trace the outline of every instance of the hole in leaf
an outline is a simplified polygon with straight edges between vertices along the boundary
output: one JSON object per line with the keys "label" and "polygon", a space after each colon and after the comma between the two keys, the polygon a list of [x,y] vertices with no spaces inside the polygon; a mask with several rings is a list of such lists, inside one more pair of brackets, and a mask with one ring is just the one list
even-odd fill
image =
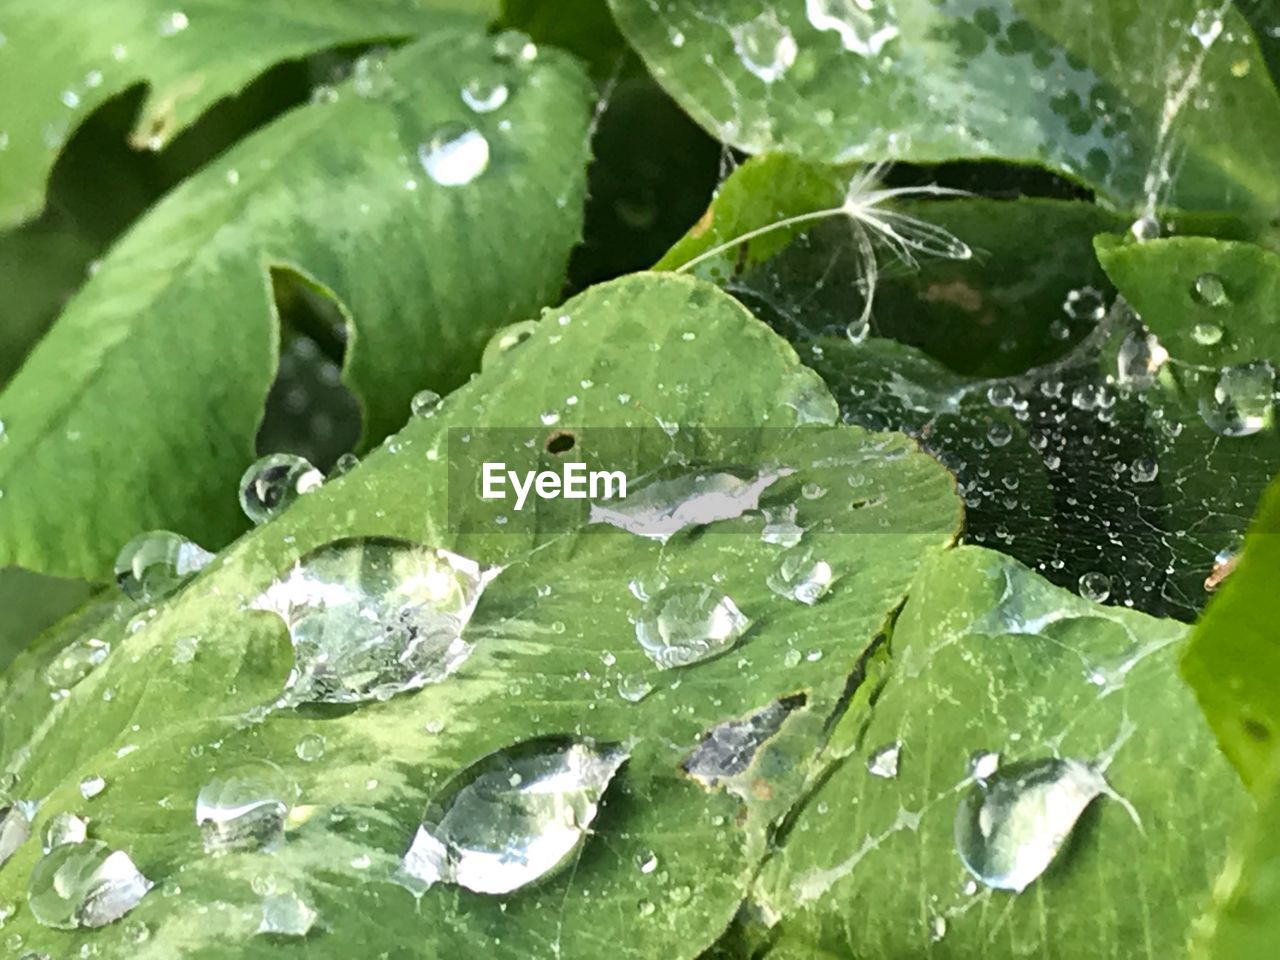
{"label": "hole in leaf", "polygon": [[576,444],[576,437],[572,432],[564,431],[558,431],[551,434],[546,440],[545,448],[548,453],[558,455],[565,453],[573,449]]}

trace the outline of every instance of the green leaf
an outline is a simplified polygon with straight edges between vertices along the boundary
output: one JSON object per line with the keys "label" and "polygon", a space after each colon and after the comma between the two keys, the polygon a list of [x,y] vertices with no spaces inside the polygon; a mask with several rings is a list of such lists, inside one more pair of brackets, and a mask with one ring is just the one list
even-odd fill
{"label": "green leaf", "polygon": [[[70,951],[88,943],[116,951],[137,922],[151,932],[130,957],[256,958],[308,953],[460,956],[479,950],[498,958],[695,957],[724,931],[766,849],[771,825],[798,799],[826,726],[841,713],[848,684],[924,558],[952,543],[960,517],[951,477],[904,437],[833,426],[834,404],[788,346],[717,289],[690,278],[641,274],[591,289],[539,324],[536,332],[342,478],[332,481],[235,545],[172,602],[97,626],[91,635],[114,646],[106,661],[56,702],[23,693],[36,686],[39,645],[0,688],[1,767],[19,775],[21,796],[41,800],[36,830],[59,811],[91,816],[94,836],[125,850],[157,885],[122,925],[71,934],[44,930],[24,910],[6,925],[32,949]],[[475,651],[446,681],[379,703],[263,710],[283,689],[291,658],[279,620],[246,606],[297,558],[338,538],[399,536],[504,568],[484,591],[467,631]],[[628,744],[630,758],[610,787],[583,851],[564,872],[501,899],[441,884],[419,902],[389,880],[425,809],[448,776],[497,750],[538,737],[566,734]],[[833,567],[831,590],[812,607],[777,595],[766,584],[783,548],[761,540],[762,518],[756,510],[657,542],[610,527],[558,526],[557,500],[515,513],[509,503],[475,500],[454,474],[499,449],[513,470],[554,465],[543,441],[568,435],[587,459],[615,436],[629,477],[715,465],[795,467],[765,490],[760,506],[773,511],[794,505],[809,548]],[[205,856],[193,818],[194,795],[212,776],[253,759],[276,763],[301,791],[286,842],[278,851]],[[750,630],[723,656],[664,672],[636,644],[634,582],[655,587],[664,578],[672,585],[712,584],[753,621]],[[785,700],[791,712],[730,789],[704,789],[679,768],[709,729]],[[255,937],[265,886],[294,891],[319,912],[323,927],[302,943]],[[0,901],[19,900],[39,851],[32,840],[0,869]],[[725,366],[753,370],[750,381],[732,392],[715,389]],[[313,734],[324,738],[324,757],[303,761],[295,748]],[[103,795],[86,802],[76,787],[89,774],[106,779]],[[653,690],[635,703],[619,693],[641,684]]]}
{"label": "green leaf", "polygon": [[824,162],[899,159],[922,163],[987,158],[1042,165],[1090,187],[1119,207],[1137,211],[1157,202],[1188,209],[1280,209],[1280,191],[1269,168],[1280,143],[1280,101],[1247,23],[1229,4],[1215,10],[1193,0],[1065,4],[1052,0],[1001,0],[994,2],[906,0],[870,5],[848,0],[819,0],[764,8],[752,0],[708,4],[702,0],[610,0],[619,26],[658,79],[699,122],[728,144],[751,153],[782,150]]}
{"label": "green leaf", "polygon": [[89,586],[83,582],[46,577],[15,568],[0,569],[0,608],[7,612],[0,624],[0,672],[35,637],[53,622],[83,603],[90,594]]}
{"label": "green leaf", "polygon": [[[863,727],[857,751],[839,764],[802,806],[763,872],[754,895],[765,914],[782,919],[774,931],[781,943],[808,943],[835,956],[898,957],[936,953],[949,956],[1048,955],[1065,958],[1123,955],[1133,947],[1152,956],[1178,956],[1240,794],[1176,671],[1176,651],[1186,632],[1182,624],[1083,601],[991,550],[962,548],[932,558],[921,570],[891,637],[892,670]],[[997,752],[1002,766],[1060,756],[1098,765],[1115,795],[1094,798],[1053,864],[1021,894],[970,886],[953,835],[958,806],[969,789],[968,759],[977,751]],[[897,776],[889,779],[871,774],[867,761],[880,747],[901,743]]]}
{"label": "green leaf", "polygon": [[61,146],[77,126],[99,105],[139,83],[151,88],[131,137],[136,147],[160,149],[217,101],[237,92],[271,65],[342,45],[410,37],[448,26],[480,25],[497,0],[375,0],[355,6],[340,0],[244,0],[173,5],[166,0],[111,0],[86,6],[73,0],[17,0],[7,6],[0,46],[0,89],[23,92],[0,103],[0,140],[5,150],[0,162],[0,228],[35,215],[43,207],[45,183]]}
{"label": "green leaf", "polygon": [[[343,376],[361,403],[367,444],[403,423],[413,391],[428,386],[443,393],[467,379],[492,329],[527,315],[555,296],[581,226],[590,92],[579,69],[551,51],[531,63],[495,64],[491,42],[478,35],[443,33],[389,57],[373,91],[347,84],[336,101],[299,108],[247,140],[173,192],[118,243],[0,398],[7,440],[0,444],[0,560],[47,572],[103,580],[120,545],[142,530],[166,526],[215,548],[242,526],[236,503],[236,482],[252,458],[252,441],[275,368],[278,334],[271,293],[270,270],[293,271],[341,303],[352,327]],[[471,128],[489,143],[489,167],[464,186],[435,183],[419,161],[420,149],[440,133]],[[510,104],[489,114],[473,114],[458,96],[463,84],[478,78],[510,85]]]}

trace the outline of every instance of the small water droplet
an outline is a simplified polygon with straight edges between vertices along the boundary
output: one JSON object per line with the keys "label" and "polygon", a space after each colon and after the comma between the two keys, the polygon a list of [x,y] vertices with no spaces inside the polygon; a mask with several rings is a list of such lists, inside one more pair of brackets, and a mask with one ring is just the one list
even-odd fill
{"label": "small water droplet", "polygon": [[993,446],[998,447],[1002,447],[1010,443],[1013,437],[1013,429],[1011,425],[1004,421],[996,420],[989,425],[987,432],[987,438],[989,443]]}
{"label": "small water droplet", "polygon": [[738,608],[731,598],[709,585],[667,587],[646,601],[635,621],[636,639],[647,656],[661,668],[670,668],[694,664],[711,658],[731,648],[749,627],[751,621]]}
{"label": "small water droplet", "polygon": [[867,764],[868,771],[873,775],[885,779],[894,779],[898,776],[902,744],[899,740],[880,747],[875,750],[868,759]]}
{"label": "small water droplet", "polygon": [[636,856],[636,868],[643,874],[651,874],[656,870],[659,861],[657,856],[652,850],[646,850]]}
{"label": "small water droplet", "polygon": [[110,644],[94,637],[74,642],[61,651],[45,669],[45,680],[48,685],[57,690],[69,690],[105,661],[111,650]]}
{"label": "small water droplet", "polygon": [[539,329],[538,321],[519,321],[504,327],[495,332],[486,345],[482,355],[481,370],[490,370],[509,352],[523,343]]}
{"label": "small water droplet", "polygon": [[1198,10],[1190,26],[1190,33],[1206,50],[1216,41],[1223,29],[1223,24],[1219,10],[1210,7]]}
{"label": "small water droplet", "polygon": [[265,761],[257,761],[218,775],[201,788],[196,800],[195,820],[201,831],[205,852],[216,855],[230,852],[274,848],[283,840],[285,821],[296,797],[296,787],[278,766]]}
{"label": "small water droplet", "polygon": [[1063,311],[1074,320],[1088,322],[1096,322],[1102,319],[1106,313],[1106,307],[1105,300],[1101,292],[1091,286],[1069,291],[1063,303]]}
{"label": "small water droplet", "polygon": [[442,186],[459,186],[471,183],[487,168],[490,156],[489,142],[480,131],[460,123],[452,122],[439,127],[426,142],[418,147],[418,158],[423,168],[433,181]]}
{"label": "small water droplet", "polygon": [[494,38],[494,56],[498,61],[506,63],[530,63],[537,59],[538,53],[537,47],[526,34],[516,30],[508,30],[500,33]]}
{"label": "small water droplet", "polygon": [[990,888],[1021,892],[1044,872],[1067,841],[1080,815],[1095,798],[1109,790],[1103,776],[1091,765],[1070,759],[1052,758],[1005,765],[985,781],[976,781],[965,793],[957,809],[954,831],[957,851],[969,874]]}
{"label": "small water droplet", "polygon": [[1154,383],[1155,375],[1169,359],[1168,352],[1154,335],[1133,331],[1126,335],[1120,346],[1117,356],[1117,381],[1124,386],[1139,389],[1145,389]]}
{"label": "small water droplet", "polygon": [[1159,471],[1159,465],[1155,459],[1148,457],[1142,457],[1134,460],[1130,466],[1130,473],[1134,482],[1143,483],[1154,481]]}
{"label": "small water droplet", "polygon": [[189,18],[183,11],[172,11],[163,14],[159,22],[158,29],[161,37],[172,37],[186,30],[189,25]]}
{"label": "small water droplet", "polygon": [[412,415],[421,418],[429,418],[435,415],[442,401],[441,395],[427,388],[418,392],[412,397],[410,406]]}
{"label": "small water droplet", "polygon": [[324,756],[326,745],[325,739],[322,735],[313,733],[306,735],[299,740],[295,747],[295,754],[305,762],[315,762]]}
{"label": "small water droplet", "polygon": [[1223,329],[1216,324],[1207,322],[1199,322],[1192,327],[1192,336],[1195,342],[1203,346],[1212,346],[1218,344],[1223,339]]}
{"label": "small water droplet", "polygon": [[263,899],[261,920],[256,932],[260,934],[288,937],[307,937],[318,919],[318,913],[293,892],[267,894]]}
{"label": "small water droplet", "polygon": [[795,62],[798,47],[793,35],[772,10],[767,10],[753,19],[729,28],[738,57],[747,70],[767,84],[772,84],[783,76]]}
{"label": "small water droplet", "polygon": [[622,699],[632,703],[639,703],[653,691],[654,685],[641,676],[633,674],[621,676],[618,680],[616,686],[617,692]]}
{"label": "small water droplet", "polygon": [[55,815],[46,823],[42,836],[42,848],[45,853],[65,844],[79,844],[87,839],[87,822],[72,813],[64,811]]}
{"label": "small water droplet", "polygon": [[461,99],[472,110],[477,113],[489,113],[502,107],[507,101],[509,97],[509,89],[505,83],[483,79],[474,79],[465,84],[461,91]]}
{"label": "small water droplet", "polygon": [[1250,436],[1262,430],[1271,422],[1275,391],[1275,370],[1267,360],[1225,367],[1221,370],[1211,397],[1202,397],[1199,403],[1199,415],[1213,431],[1223,436],[1232,437]]}
{"label": "small water droplet", "polygon": [[152,531],[140,535],[129,541],[121,550],[115,562],[116,581],[122,591],[130,598],[141,603],[148,603],[160,600],[174,592],[190,577],[205,567],[213,558],[212,554],[178,534],[166,531]]}
{"label": "small water droplet", "polygon": [[1203,273],[1195,278],[1193,285],[1193,295],[1201,302],[1207,305],[1216,307],[1226,305],[1229,301],[1225,287],[1220,277],[1213,273]]}
{"label": "small water droplet", "polygon": [[583,843],[596,816],[602,794],[629,754],[622,747],[556,738],[544,738],[518,744],[486,757],[455,775],[431,804],[403,861],[399,880],[418,893],[439,882],[456,884],[477,893],[507,894],[551,873],[566,863]]}
{"label": "small water droplet", "polygon": [[1000,758],[998,753],[985,750],[979,750],[970,755],[966,764],[969,777],[975,780],[987,780],[999,770]]}
{"label": "small water droplet", "polygon": [[79,784],[79,792],[85,800],[92,799],[100,795],[106,789],[106,782],[103,777],[96,775],[91,775],[82,779]]}
{"label": "small water droplet", "polygon": [[323,482],[323,476],[309,461],[297,455],[279,453],[261,457],[246,470],[240,481],[240,505],[246,516],[255,524],[261,524],[280,514],[301,496],[318,488]]}
{"label": "small water droplet", "polygon": [[935,915],[930,920],[928,929],[930,940],[935,943],[939,942],[945,938],[948,928],[948,924],[946,918],[940,915]]}
{"label": "small water droplet", "polygon": [[462,635],[484,590],[502,568],[482,569],[477,562],[450,552],[392,539],[342,539],[309,553],[254,601],[253,608],[274,612],[286,622],[295,651],[295,666],[286,685],[285,700],[290,703],[320,702],[346,703],[385,698],[446,679],[467,659],[473,648]]}
{"label": "small water droplet", "polygon": [[153,885],[138,869],[128,854],[111,848],[101,841],[87,841],[82,843],[59,845],[43,856],[32,869],[28,887],[28,902],[32,915],[44,926],[59,929],[97,928],[120,919],[137,905]]}
{"label": "small water droplet", "polygon": [[1092,571],[1081,575],[1078,581],[1078,590],[1081,597],[1094,603],[1103,603],[1109,598],[1111,590],[1110,578],[1106,574],[1096,571]]}
{"label": "small water droplet", "polygon": [[812,548],[800,544],[782,553],[775,568],[766,578],[766,582],[771,591],[779,596],[812,606],[826,594],[834,578],[832,568],[827,561],[815,558]]}
{"label": "small water droplet", "polygon": [[27,839],[30,835],[30,818],[32,811],[26,804],[7,798],[8,789],[0,789],[0,866],[2,866]]}
{"label": "small water droplet", "polygon": [[1131,234],[1138,242],[1145,242],[1159,238],[1162,231],[1159,220],[1152,214],[1148,213],[1141,216],[1132,223],[1130,227]]}

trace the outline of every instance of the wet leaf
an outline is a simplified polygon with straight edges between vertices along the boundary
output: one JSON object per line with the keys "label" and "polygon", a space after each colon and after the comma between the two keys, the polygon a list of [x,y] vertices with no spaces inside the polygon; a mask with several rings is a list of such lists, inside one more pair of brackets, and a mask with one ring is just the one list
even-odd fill
{"label": "wet leaf", "polygon": [[1106,1],[1067,5],[1051,0],[1004,0],[989,4],[973,2],[814,0],[765,8],[748,0],[711,4],[701,0],[610,0],[620,27],[655,75],[691,115],[722,140],[749,153],[781,150],[825,162],[894,159],[928,163],[968,158],[995,158],[1042,165],[1080,182],[1121,207],[1138,210],[1159,202],[1190,209],[1276,209],[1280,199],[1268,162],[1280,141],[1280,102],[1249,26],[1230,4],[1207,5],[1193,0],[1163,0],[1155,5]]}
{"label": "wet leaf", "polygon": [[[757,883],[755,898],[766,915],[782,918],[774,933],[780,944],[808,944],[837,956],[985,955],[992,950],[1018,955],[1123,956],[1128,944],[1143,943],[1156,956],[1179,955],[1241,798],[1175,669],[1186,628],[1178,623],[1082,601],[995,552],[965,547],[938,556],[923,567],[892,633],[890,674],[849,754],[807,799]],[[1052,764],[1054,778],[1076,769],[1075,787],[1052,801],[1029,791],[1014,808],[990,810],[981,825],[997,848],[994,860],[969,860],[992,886],[1005,886],[995,866],[1014,852],[1031,865],[1036,847],[1052,841],[1062,847],[1021,895],[991,888],[967,871],[957,846],[973,842],[965,813],[974,796],[995,796],[997,779],[1017,775],[1026,792],[1047,781],[1027,776]],[[873,774],[866,760],[885,743],[901,743],[898,770],[892,780]]]}
{"label": "wet leaf", "polygon": [[[111,655],[57,701],[26,692],[66,635],[41,642],[18,663],[0,693],[0,769],[17,773],[23,796],[41,800],[36,836],[47,818],[71,810],[91,817],[91,836],[126,852],[155,887],[128,915],[151,932],[131,958],[278,956],[279,944],[254,932],[270,917],[269,929],[307,933],[308,949],[395,955],[411,943],[440,954],[524,958],[695,957],[721,936],[767,849],[772,826],[802,795],[816,753],[876,638],[923,558],[951,544],[960,516],[950,476],[904,437],[834,425],[831,398],[788,346],[717,289],[690,278],[643,274],[594,288],[543,319],[529,337],[345,474],[246,536],[168,603],[99,622],[92,635],[112,645]],[[336,539],[409,539],[496,570],[461,630],[474,649],[449,676],[384,701],[264,710],[285,690],[293,657],[279,616],[250,609],[253,599],[299,560]],[[544,737],[623,745],[629,758],[606,785],[580,850],[538,879],[504,896],[474,893],[445,879],[424,892],[396,882],[410,842],[427,819],[451,835],[492,842],[483,825],[446,823],[461,799],[492,810],[508,793],[464,789],[480,781],[460,772],[506,770],[513,798],[530,771],[495,759]],[[517,513],[508,501],[480,501],[449,472],[499,450],[510,468],[525,469],[552,462],[540,440],[568,436],[586,459],[612,452],[634,477],[668,476],[703,464],[790,467],[744,515],[681,531],[663,543],[572,514],[573,501],[544,501]],[[253,761],[270,762],[299,788],[277,849],[205,854],[192,811],[201,787]],[[715,588],[751,620],[729,650],[687,666],[660,667],[637,642],[643,595],[694,583]],[[779,595],[767,585],[785,547],[762,539],[765,512],[789,511],[808,529],[803,540],[835,573],[827,591],[812,605]],[[54,936],[20,912],[6,925],[34,949],[122,948],[124,927]],[[716,766],[714,730],[763,713],[773,718],[728,764]],[[0,901],[18,899],[39,850],[29,842],[0,871]],[[715,390],[725,364],[754,371],[745,390]],[[104,779],[101,795],[85,801],[78,786],[87,775]],[[413,631],[394,631],[388,644],[413,643]],[[698,749],[697,778],[680,770]],[[513,825],[525,823],[524,808],[507,810]]]}
{"label": "wet leaf", "polygon": [[46,180],[64,142],[96,107],[137,84],[150,88],[131,137],[136,148],[160,149],[217,101],[236,93],[271,65],[343,45],[410,38],[453,26],[479,26],[497,5],[483,0],[375,0],[356,9],[340,0],[275,0],[191,6],[162,0],[119,0],[91,5],[20,0],[7,6],[0,30],[0,88],[23,93],[0,104],[0,171],[0,227],[16,223],[41,211]]}
{"label": "wet leaf", "polygon": [[[590,93],[578,68],[553,51],[521,64],[496,63],[493,42],[479,35],[444,33],[369,65],[328,101],[297,109],[246,140],[174,191],[116,245],[0,397],[6,439],[0,443],[1,560],[52,573],[105,580],[115,552],[136,533],[168,527],[210,547],[225,543],[242,525],[235,490],[240,473],[252,462],[253,440],[273,375],[279,334],[271,297],[270,267],[294,273],[342,303],[352,334],[343,375],[362,405],[366,443],[380,439],[404,421],[413,392],[428,385],[443,393],[475,369],[489,331],[529,313],[556,293],[580,225]],[[457,186],[434,181],[423,161],[444,129],[473,131],[471,154],[456,154],[447,177],[467,173],[475,181]],[[477,75],[505,77],[515,91],[502,109],[476,115],[459,94]],[[473,166],[483,144],[488,168]]]}

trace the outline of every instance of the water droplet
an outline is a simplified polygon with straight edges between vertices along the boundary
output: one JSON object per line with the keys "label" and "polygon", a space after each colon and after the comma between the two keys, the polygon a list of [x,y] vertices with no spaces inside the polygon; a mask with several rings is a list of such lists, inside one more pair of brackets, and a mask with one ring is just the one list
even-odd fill
{"label": "water droplet", "polygon": [[117,584],[128,597],[141,603],[148,603],[160,600],[174,592],[189,578],[205,567],[214,556],[198,545],[175,533],[164,531],[152,531],[133,538],[120,550],[115,563],[115,573]]}
{"label": "water droplet", "polygon": [[45,670],[45,680],[48,685],[57,690],[69,690],[105,661],[111,650],[110,644],[95,638],[90,638],[73,642],[59,653]]}
{"label": "water droplet", "polygon": [[1153,384],[1155,375],[1169,359],[1168,351],[1160,343],[1155,335],[1134,331],[1127,334],[1122,342],[1117,355],[1117,381],[1124,386],[1143,390]]}
{"label": "water droplet", "polygon": [[410,406],[412,415],[421,418],[429,418],[435,415],[442,401],[441,395],[427,388],[418,392],[412,397]]}
{"label": "water droplet", "polygon": [[44,926],[60,929],[97,928],[113,922],[124,916],[137,905],[153,885],[138,869],[129,856],[122,851],[114,851],[102,841],[87,841],[82,843],[59,845],[43,856],[32,869],[28,889],[28,901],[32,915]]}
{"label": "water droplet", "polygon": [[658,865],[658,857],[652,850],[646,850],[637,855],[635,860],[637,869],[643,874],[650,874],[654,872]]}
{"label": "water droplet", "polygon": [[254,601],[254,608],[275,612],[287,624],[297,660],[286,687],[285,701],[292,703],[317,702],[341,703],[386,698],[444,680],[467,659],[473,646],[461,637],[483,592],[501,568],[482,569],[477,562],[453,553],[392,539],[371,538],[340,540],[309,553]]}
{"label": "water droplet", "polygon": [[246,470],[240,481],[240,505],[246,516],[255,524],[261,524],[283,512],[302,495],[318,488],[323,482],[323,475],[309,461],[297,455],[279,453],[261,457]]}
{"label": "water droplet", "polygon": [[2,866],[27,839],[30,835],[30,819],[31,811],[26,804],[5,798],[4,791],[0,791],[0,866]]}
{"label": "water droplet", "polygon": [[54,849],[65,844],[82,844],[87,838],[87,822],[72,813],[64,811],[53,816],[46,824],[42,836],[42,848],[44,853],[48,853]]}
{"label": "water droplet", "polygon": [[378,48],[358,58],[353,65],[350,81],[351,88],[358,98],[369,100],[374,100],[387,96],[395,87],[394,78],[386,71],[385,50]]}
{"label": "water droplet", "polygon": [[1226,305],[1229,301],[1225,287],[1220,277],[1213,273],[1204,273],[1195,278],[1193,285],[1194,296],[1201,302],[1207,305],[1216,307]]}
{"label": "water droplet", "polygon": [[1013,429],[1011,425],[1003,421],[995,420],[989,426],[987,432],[987,439],[992,446],[999,447],[1005,446],[1013,439]]}
{"label": "water droplet", "polygon": [[494,38],[494,56],[498,61],[508,63],[531,63],[537,58],[538,50],[536,46],[530,39],[528,35],[516,30],[508,30],[500,33]]}
{"label": "water droplet", "polygon": [[894,20],[894,11],[890,4],[868,0],[806,0],[806,14],[813,27],[820,31],[834,31],[845,49],[863,57],[877,57],[888,42],[898,36],[899,30]]}
{"label": "water droplet", "polygon": [[348,473],[360,464],[359,458],[353,454],[348,452],[339,456],[329,473],[326,480],[333,480]]}
{"label": "water droplet", "polygon": [[745,478],[726,472],[701,472],[684,474],[671,479],[655,481],[632,493],[615,507],[592,503],[589,515],[589,523],[605,523],[637,535],[664,542],[683,529],[736,518],[757,507],[761,494],[779,479],[794,472],[788,468],[764,469],[753,476]]}
{"label": "water droplet", "polygon": [[421,165],[431,179],[441,186],[459,186],[471,183],[487,168],[490,152],[488,140],[479,131],[460,123],[453,122],[443,125],[434,132],[428,141],[419,146],[418,155]]}
{"label": "water droplet", "polygon": [[1093,571],[1081,575],[1078,581],[1078,590],[1081,597],[1094,603],[1103,603],[1109,598],[1111,590],[1110,578],[1104,573]]}
{"label": "water droplet", "polygon": [[1149,457],[1135,459],[1130,466],[1130,473],[1133,480],[1139,483],[1152,482],[1159,473],[1159,467],[1157,461]]}
{"label": "water droplet", "polygon": [[421,891],[439,882],[453,883],[477,893],[506,894],[555,871],[568,861],[585,840],[605,790],[628,755],[625,749],[584,740],[572,742],[559,737],[524,742],[490,755],[456,774],[431,804],[403,861],[400,879],[411,889]]}
{"label": "water droplet", "polygon": [[833,579],[833,570],[827,561],[815,558],[812,548],[805,546],[796,546],[781,554],[775,569],[766,578],[766,582],[771,591],[779,596],[798,601],[807,605],[813,605],[826,594]]}
{"label": "water droplet", "polygon": [[635,632],[638,643],[650,659],[661,668],[670,668],[698,663],[730,649],[749,627],[750,621],[738,608],[731,598],[709,585],[667,587],[646,601],[635,621]]}
{"label": "water droplet", "polygon": [[766,742],[776,736],[790,713],[804,704],[805,697],[798,695],[773,702],[743,719],[733,719],[716,725],[704,732],[698,744],[681,763],[681,769],[709,789],[717,788],[722,782],[738,777],[747,771]]}
{"label": "water droplet", "polygon": [[1012,384],[1005,382],[1000,382],[989,387],[987,393],[988,402],[993,406],[1000,407],[1011,407],[1017,398],[1016,390]]}
{"label": "water droplet", "polygon": [[928,929],[930,940],[935,943],[939,942],[945,938],[948,928],[948,924],[946,918],[940,915],[935,915],[930,919]]}
{"label": "water droplet", "polygon": [[1192,336],[1195,342],[1203,346],[1214,346],[1223,339],[1223,329],[1216,324],[1207,322],[1199,322],[1192,327]]}
{"label": "water droplet", "polygon": [[1091,286],[1069,291],[1063,303],[1063,310],[1071,318],[1079,321],[1096,322],[1102,319],[1106,313],[1106,307],[1105,300],[1101,292]]}
{"label": "water droplet", "polygon": [[654,685],[639,675],[624,675],[618,679],[616,687],[618,693],[621,698],[632,703],[639,703],[653,691]]}
{"label": "water droplet", "polygon": [[902,745],[899,740],[880,747],[873,752],[867,762],[868,771],[875,776],[886,779],[895,779],[898,774]]}
{"label": "water droplet", "polygon": [[265,761],[257,761],[217,776],[200,789],[195,806],[195,820],[201,830],[205,852],[216,855],[230,852],[274,848],[283,840],[285,821],[296,797],[296,787],[278,766]]}
{"label": "water droplet", "polygon": [[489,113],[502,107],[507,101],[509,97],[509,89],[505,83],[479,79],[473,79],[464,86],[461,91],[461,99],[472,110],[477,113]]}
{"label": "water droplet", "polygon": [[1206,50],[1211,46],[1222,32],[1223,24],[1219,11],[1210,7],[1206,7],[1197,12],[1190,26],[1190,33]]}
{"label": "water droplet", "polygon": [[1131,234],[1138,242],[1145,242],[1159,238],[1162,232],[1160,223],[1154,214],[1149,213],[1141,216],[1132,223],[1130,227]]}
{"label": "water droplet", "polygon": [[291,937],[305,937],[313,928],[318,918],[317,912],[294,893],[271,893],[264,897],[262,905],[262,917],[256,932],[260,934]]}
{"label": "water droplet", "polygon": [[767,84],[771,84],[782,77],[795,62],[798,49],[795,38],[772,10],[767,10],[753,19],[729,28],[737,55],[746,69]]}
{"label": "water droplet", "polygon": [[1271,421],[1275,390],[1275,370],[1268,361],[1257,361],[1243,364],[1225,367],[1221,371],[1211,397],[1202,397],[1199,403],[1199,415],[1213,431],[1223,436],[1236,437],[1252,435],[1264,429]]}
{"label": "water droplet", "polygon": [[957,810],[954,829],[957,851],[966,869],[978,880],[990,888],[1021,892],[1044,872],[1067,841],[1076,822],[1090,803],[1109,789],[1101,773],[1088,764],[1070,759],[1051,758],[1006,765],[985,781],[976,781],[963,796]]}
{"label": "water droplet", "polygon": [[995,774],[1000,765],[1000,757],[998,753],[985,750],[979,750],[970,755],[967,762],[967,772],[971,779],[985,781]]}
{"label": "water droplet", "polygon": [[797,509],[794,505],[788,505],[780,510],[764,510],[766,521],[761,532],[761,541],[790,548],[799,543],[805,530],[796,523]]}
{"label": "water droplet", "polygon": [[82,779],[79,784],[79,791],[84,799],[92,799],[100,795],[106,789],[106,782],[103,777],[96,775],[91,775]]}
{"label": "water droplet", "polygon": [[511,350],[520,345],[538,330],[538,321],[521,321],[502,328],[495,332],[486,345],[481,360],[481,370],[491,370],[497,362]]}
{"label": "water droplet", "polygon": [[299,740],[295,747],[295,754],[305,762],[315,762],[324,756],[326,745],[325,739],[321,734],[306,734]]}
{"label": "water droplet", "polygon": [[186,14],[181,11],[171,11],[162,15],[158,27],[159,32],[162,37],[169,37],[179,34],[189,27],[189,19]]}

